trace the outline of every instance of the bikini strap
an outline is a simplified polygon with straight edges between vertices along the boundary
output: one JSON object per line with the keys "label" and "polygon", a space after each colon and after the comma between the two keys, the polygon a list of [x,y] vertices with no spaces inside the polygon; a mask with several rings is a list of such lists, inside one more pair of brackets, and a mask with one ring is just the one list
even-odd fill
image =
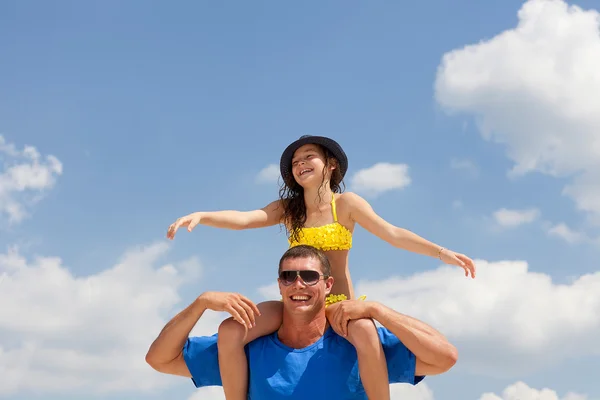
{"label": "bikini strap", "polygon": [[336,208],[335,197],[335,193],[332,193],[332,195],[331,206],[334,219],[335,223],[336,222],[338,221],[337,216]]}

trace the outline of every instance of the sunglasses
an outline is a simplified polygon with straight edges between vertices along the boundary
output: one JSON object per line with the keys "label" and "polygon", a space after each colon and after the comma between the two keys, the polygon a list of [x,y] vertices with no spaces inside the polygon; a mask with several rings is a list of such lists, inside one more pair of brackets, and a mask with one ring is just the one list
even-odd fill
{"label": "sunglasses", "polygon": [[321,277],[327,278],[328,276],[320,274],[318,271],[308,270],[286,270],[279,273],[279,278],[283,285],[288,286],[294,283],[299,276],[305,284],[309,286],[313,286],[318,283]]}

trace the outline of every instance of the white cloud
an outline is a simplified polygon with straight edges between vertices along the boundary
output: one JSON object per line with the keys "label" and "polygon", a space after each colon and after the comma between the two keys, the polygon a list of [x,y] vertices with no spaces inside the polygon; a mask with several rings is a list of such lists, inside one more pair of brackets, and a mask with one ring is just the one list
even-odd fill
{"label": "white cloud", "polygon": [[[600,354],[600,346],[595,339],[600,333],[600,321],[597,317],[600,313],[600,272],[577,277],[569,284],[554,283],[549,275],[529,271],[527,263],[522,261],[508,261],[490,262],[477,259],[478,277],[474,280],[465,279],[457,267],[447,266],[406,277],[390,277],[382,281],[358,281],[356,293],[389,306],[394,309],[423,320],[440,330],[459,346],[462,365],[474,373],[495,376],[518,377],[523,373],[537,370],[570,357],[581,355]],[[263,298],[271,300],[279,297],[277,284],[269,284],[257,289]]]}
{"label": "white cloud", "polygon": [[519,378],[520,374],[541,369],[568,358],[586,355],[600,354],[600,345],[597,340],[600,330],[600,271],[578,277],[568,284],[554,283],[549,275],[529,271],[527,263],[520,261],[489,262],[477,260],[478,276],[475,280],[466,279],[459,268],[448,266],[406,277],[391,277],[381,281],[360,281],[356,286],[356,293],[427,322],[445,334],[458,346],[461,360],[460,365],[473,373],[499,377]]}
{"label": "white cloud", "polygon": [[[482,394],[479,400],[587,400],[587,396],[573,392],[569,392],[561,398],[556,391],[546,388],[540,390],[530,387],[522,381],[519,381],[505,388],[500,396],[490,392]],[[425,382],[423,382],[415,386],[404,384],[395,384],[390,387],[391,400],[435,400],[434,392],[429,388]]]}
{"label": "white cloud", "polygon": [[[396,384],[390,385],[390,400],[434,400],[433,393],[424,381],[417,385],[401,384]],[[196,390],[187,400],[225,400],[223,389],[219,386],[212,386],[210,387],[204,387]]]}
{"label": "white cloud", "polygon": [[587,400],[587,396],[573,392],[567,393],[564,397],[560,397],[556,391],[546,388],[540,390],[532,388],[523,382],[519,381],[504,389],[501,395],[497,395],[493,393],[484,393],[478,400]]}
{"label": "white cloud", "polygon": [[416,385],[404,384],[394,384],[390,386],[390,400],[434,400],[434,394],[433,392],[424,381]]}
{"label": "white cloud", "polygon": [[548,235],[558,237],[569,243],[578,243],[589,240],[586,235],[580,232],[576,232],[563,223],[558,224],[554,225],[548,229]]}
{"label": "white cloud", "polygon": [[435,85],[435,98],[449,113],[466,113],[476,117],[479,129],[484,138],[504,145],[508,156],[514,163],[511,176],[515,177],[536,171],[550,176],[570,178],[570,183],[565,186],[563,193],[573,198],[578,209],[589,212],[592,217],[600,217],[600,96],[600,54],[599,13],[594,10],[584,10],[576,6],[570,6],[562,0],[528,0],[519,11],[517,27],[503,32],[490,39],[445,54],[439,68]]}
{"label": "white cloud", "polygon": [[511,210],[504,208],[498,210],[493,213],[493,217],[497,224],[503,227],[513,228],[523,224],[527,224],[532,222],[538,218],[540,214],[539,210],[534,208],[521,210]]}
{"label": "white cloud", "polygon": [[[561,398],[556,391],[546,388],[540,390],[532,388],[523,382],[519,381],[503,389],[501,396],[490,392],[481,395],[479,400],[588,400],[586,395],[570,392]],[[424,381],[417,385],[401,384],[394,384],[390,385],[390,400],[436,400],[433,392]],[[222,387],[218,386],[198,388],[187,400],[224,400],[225,398]]]}
{"label": "white cloud", "polygon": [[362,169],[356,172],[352,177],[350,185],[354,191],[363,193],[367,195],[376,196],[388,191],[397,189],[401,189],[407,186],[411,183],[411,179],[408,173],[408,166],[405,164],[394,164],[382,162],[374,165],[368,168]]}
{"label": "white cloud", "polygon": [[187,400],[225,400],[224,392],[222,386],[210,386],[208,387],[203,387],[196,390]]}
{"label": "white cloud", "polygon": [[276,183],[280,176],[280,171],[278,166],[274,164],[270,164],[259,172],[256,177],[256,183]]}
{"label": "white cloud", "polygon": [[[127,252],[113,267],[90,276],[75,276],[57,257],[38,257],[28,261],[15,248],[0,256],[0,304],[11,305],[0,310],[0,396],[17,392],[62,393],[82,391],[86,393],[134,390],[155,390],[174,382],[173,378],[156,372],[144,362],[148,347],[173,313],[172,309],[181,300],[178,291],[189,278],[189,271],[202,269],[196,259],[186,260],[180,264],[158,263],[169,248],[163,242]],[[214,334],[221,319],[219,313],[207,312],[194,330],[193,334]]]}
{"label": "white cloud", "polygon": [[473,161],[466,159],[452,159],[450,163],[451,168],[458,170],[463,171],[470,177],[474,178],[478,177],[479,173],[479,169],[477,165]]}
{"label": "white cloud", "polygon": [[50,189],[55,185],[56,179],[63,171],[62,163],[53,155],[48,155],[43,159],[36,148],[31,146],[26,146],[20,152],[13,143],[7,143],[2,135],[0,135],[0,160],[3,160],[3,169],[0,175],[0,217],[6,214],[9,223],[18,223],[28,216],[27,208],[42,198],[46,191]]}
{"label": "white cloud", "polygon": [[257,290],[262,297],[266,300],[268,300],[281,299],[281,295],[279,291],[279,287],[277,282],[271,284],[260,287]]}

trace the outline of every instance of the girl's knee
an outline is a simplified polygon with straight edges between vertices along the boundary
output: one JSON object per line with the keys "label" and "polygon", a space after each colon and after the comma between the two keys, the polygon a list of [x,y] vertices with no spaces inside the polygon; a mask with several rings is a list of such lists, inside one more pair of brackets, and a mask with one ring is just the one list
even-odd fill
{"label": "girl's knee", "polygon": [[256,326],[246,330],[246,327],[235,320],[231,317],[223,321],[218,328],[218,345],[229,348],[240,344],[244,345],[249,342],[254,340],[259,337],[269,334],[275,331],[280,327],[282,320],[282,304],[278,301],[269,301],[257,304],[257,305],[262,316],[256,318]]}
{"label": "girl's knee", "polygon": [[367,345],[370,347],[375,343],[379,344],[380,340],[376,326],[372,319],[367,318],[352,320],[348,322],[347,339],[356,347]]}
{"label": "girl's knee", "polygon": [[224,344],[228,344],[233,343],[242,342],[245,334],[245,328],[231,317],[223,321],[220,325],[218,329],[218,341],[219,345]]}
{"label": "girl's knee", "polygon": [[280,301],[263,301],[265,302],[258,303],[257,306],[262,316],[263,315],[275,316],[281,318],[283,313],[283,303]]}
{"label": "girl's knee", "polygon": [[257,324],[259,327],[259,331],[263,333],[263,334],[270,333],[278,329],[281,325],[283,317],[283,305],[281,301],[266,301],[261,303],[257,304],[257,306],[261,314],[261,316],[257,318]]}

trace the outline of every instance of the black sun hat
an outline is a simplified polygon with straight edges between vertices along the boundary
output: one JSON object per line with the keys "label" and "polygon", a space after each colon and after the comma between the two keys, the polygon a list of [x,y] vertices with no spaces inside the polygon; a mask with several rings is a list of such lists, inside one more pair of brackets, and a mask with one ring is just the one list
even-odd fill
{"label": "black sun hat", "polygon": [[322,136],[303,135],[299,139],[288,145],[282,154],[280,162],[280,172],[284,181],[288,180],[291,174],[292,164],[292,159],[295,151],[302,146],[309,144],[315,144],[320,145],[330,151],[337,160],[342,178],[345,176],[348,166],[348,159],[343,149],[335,140]]}

